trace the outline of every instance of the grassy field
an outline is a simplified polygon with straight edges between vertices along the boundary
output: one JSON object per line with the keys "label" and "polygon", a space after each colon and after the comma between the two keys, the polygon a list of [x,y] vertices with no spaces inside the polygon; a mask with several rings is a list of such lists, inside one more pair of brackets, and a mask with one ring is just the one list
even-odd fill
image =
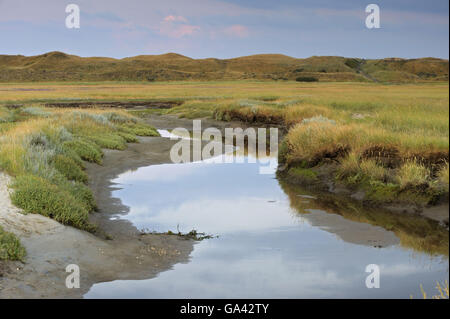
{"label": "grassy field", "polygon": [[[103,124],[94,118],[110,111],[91,110],[79,112],[61,109],[43,109],[42,105],[49,102],[110,101],[133,101],[137,100],[178,101],[183,103],[170,109],[159,110],[130,111],[135,115],[144,116],[148,113],[173,114],[189,118],[213,117],[220,120],[239,120],[254,124],[275,124],[286,128],[287,133],[280,150],[280,159],[293,175],[314,177],[317,170],[325,164],[333,164],[333,180],[353,188],[366,190],[370,200],[389,201],[401,200],[418,203],[432,203],[449,192],[448,152],[449,148],[449,83],[410,84],[392,85],[369,83],[312,83],[261,81],[215,81],[209,82],[156,82],[152,83],[132,82],[0,84],[0,130],[3,144],[0,153],[0,166],[11,174],[25,177],[17,179],[16,188],[25,189],[27,184],[40,185],[44,174],[50,174],[47,167],[29,167],[23,159],[28,148],[47,143],[39,140],[39,132],[47,131],[52,149],[63,142],[70,151],[48,160],[64,172],[64,167],[72,167],[71,160],[79,164],[77,171],[63,173],[81,185],[86,181],[79,158],[98,162],[101,158],[98,147],[123,148],[125,140],[133,140],[133,133],[124,112],[119,112],[120,116],[111,118],[114,128]],[[60,138],[57,130],[47,128],[59,123],[74,136],[75,141],[51,140]],[[67,185],[74,198],[82,195]],[[89,120],[74,126],[81,117]],[[12,105],[23,105],[17,109],[5,107]],[[85,211],[93,207],[87,206],[78,210]],[[38,156],[47,156],[44,152]]]}

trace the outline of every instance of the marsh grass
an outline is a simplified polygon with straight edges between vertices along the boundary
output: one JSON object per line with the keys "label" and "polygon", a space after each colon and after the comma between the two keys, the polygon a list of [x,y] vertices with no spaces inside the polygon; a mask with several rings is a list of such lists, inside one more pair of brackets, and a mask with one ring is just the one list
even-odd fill
{"label": "marsh grass", "polygon": [[90,212],[96,209],[94,197],[91,191],[86,185],[88,181],[88,177],[84,169],[83,161],[101,164],[103,155],[102,148],[122,150],[126,148],[126,141],[138,142],[137,135],[157,135],[156,131],[136,118],[123,111],[118,110],[113,112],[92,109],[83,111],[66,109],[24,108],[17,111],[23,116],[18,118],[15,126],[5,131],[0,140],[0,167],[16,179],[11,186],[13,190],[11,197],[12,202],[27,213],[37,213],[54,219],[63,224],[89,231],[95,231],[95,226],[89,223],[88,217]]}
{"label": "marsh grass", "polygon": [[[356,185],[362,181],[368,187],[373,187],[373,193],[383,196],[393,189],[401,189],[398,174],[404,162],[415,160],[431,171],[428,181],[430,188],[442,193],[448,192],[448,170],[443,163],[448,163],[449,135],[448,83],[390,85],[367,83],[304,83],[292,81],[231,81],[181,82],[155,82],[146,84],[134,82],[109,83],[106,89],[104,83],[63,83],[5,84],[0,86],[24,89],[36,87],[49,90],[13,92],[5,89],[0,104],[27,103],[35,107],[47,101],[57,101],[62,99],[83,100],[128,100],[183,101],[171,109],[132,110],[138,116],[149,114],[173,114],[188,118],[212,117],[223,121],[239,120],[253,125],[266,124],[284,128],[289,131],[282,144],[281,161],[293,166],[304,162],[313,167],[330,160],[337,164],[337,174],[345,181]],[[119,138],[110,139],[111,128],[102,127],[103,133],[93,133],[94,129],[86,128],[91,134],[75,134],[79,153],[85,148],[83,155],[101,163],[101,158],[89,145],[99,143],[113,147],[121,145]],[[119,131],[112,132],[128,142],[137,134],[156,134],[153,130],[147,128],[141,129],[139,123],[132,125],[121,117],[111,120]],[[104,111],[97,119],[87,119],[86,123],[96,122],[102,126],[108,118]],[[15,128],[15,123],[5,123],[0,126],[1,133]],[[345,160],[350,153],[358,158],[358,163]],[[7,151],[21,153],[20,149],[9,147]],[[32,121],[41,117],[28,115]],[[81,85],[88,86],[89,90],[80,89]],[[402,181],[409,174],[403,172]],[[96,141],[92,140],[91,136],[96,136]]]}
{"label": "marsh grass", "polygon": [[431,174],[430,170],[422,164],[418,163],[419,162],[413,160],[409,160],[402,165],[399,169],[397,175],[397,179],[398,183],[403,190],[409,187],[416,187],[422,185],[428,185],[430,180]]}
{"label": "marsh grass", "polygon": [[23,261],[26,255],[25,248],[21,245],[20,241],[14,234],[7,232],[0,226],[0,260],[10,260],[14,261],[16,260]]}

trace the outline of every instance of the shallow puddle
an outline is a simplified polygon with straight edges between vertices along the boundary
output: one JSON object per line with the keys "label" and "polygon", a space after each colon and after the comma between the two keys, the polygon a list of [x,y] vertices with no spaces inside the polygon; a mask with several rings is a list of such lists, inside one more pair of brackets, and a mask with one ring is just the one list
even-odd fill
{"label": "shallow puddle", "polygon": [[[258,164],[248,162],[245,156],[245,163],[215,164],[209,161],[196,163],[155,165],[124,173],[114,180],[122,188],[112,194],[131,208],[128,214],[115,217],[129,220],[139,229],[162,232],[187,232],[195,230],[219,237],[196,243],[189,263],[175,265],[173,269],[162,273],[156,278],[136,281],[117,281],[97,284],[84,296],[88,298],[398,298],[421,297],[420,284],[430,294],[435,292],[436,281],[448,281],[448,234],[438,229],[436,225],[422,219],[367,210],[351,204],[340,203],[279,182],[273,174],[260,175]],[[367,289],[365,267],[373,263],[380,267],[380,288]],[[426,232],[438,232],[432,241]]]}

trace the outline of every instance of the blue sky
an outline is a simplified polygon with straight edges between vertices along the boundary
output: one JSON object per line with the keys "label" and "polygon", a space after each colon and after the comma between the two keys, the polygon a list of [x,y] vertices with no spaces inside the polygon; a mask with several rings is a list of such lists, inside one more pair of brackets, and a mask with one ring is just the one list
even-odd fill
{"label": "blue sky", "polygon": [[[334,55],[367,58],[399,57],[410,58],[434,56],[449,59],[449,0],[342,0],[166,0],[162,1],[142,0],[42,0],[38,1],[22,0],[0,0],[0,54],[12,54],[35,55],[50,51],[61,51],[82,56],[106,56],[118,58],[143,54],[157,54],[175,52],[195,58],[205,58],[209,57],[226,58],[262,53],[280,53],[300,58],[316,55]],[[381,10],[381,29],[367,29],[365,25],[365,7],[372,2],[378,4]],[[65,25],[66,16],[65,7],[71,3],[78,4],[81,12],[81,29],[67,29]]]}

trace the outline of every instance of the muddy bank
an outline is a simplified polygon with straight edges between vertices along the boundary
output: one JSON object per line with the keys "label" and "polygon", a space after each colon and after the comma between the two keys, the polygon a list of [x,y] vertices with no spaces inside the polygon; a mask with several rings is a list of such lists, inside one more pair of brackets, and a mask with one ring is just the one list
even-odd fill
{"label": "muddy bank", "polygon": [[117,101],[85,101],[81,102],[69,102],[47,103],[45,105],[46,107],[69,108],[111,108],[134,109],[169,109],[175,106],[180,105],[184,102],[180,101],[123,101],[125,102]]}

